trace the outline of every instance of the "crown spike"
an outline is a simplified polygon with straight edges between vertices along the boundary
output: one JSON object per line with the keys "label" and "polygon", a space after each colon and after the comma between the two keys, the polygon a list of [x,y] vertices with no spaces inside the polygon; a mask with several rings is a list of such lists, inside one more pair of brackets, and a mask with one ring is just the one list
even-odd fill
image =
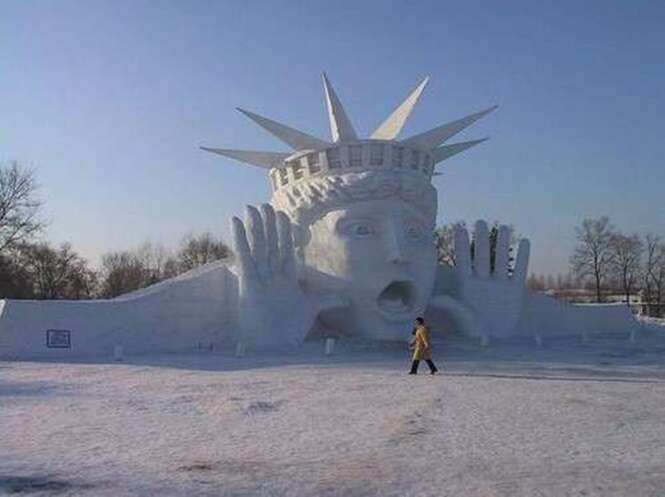
{"label": "crown spike", "polygon": [[409,138],[403,141],[404,145],[410,146],[424,150],[431,150],[443,143],[478,120],[496,109],[498,105],[494,106],[479,112],[440,126],[428,131]]}
{"label": "crown spike", "polygon": [[262,116],[240,108],[236,109],[252,120],[257,124],[291,147],[296,150],[309,149],[318,149],[330,146],[330,143],[324,141],[295,129]]}
{"label": "crown spike", "polygon": [[291,154],[285,153],[258,151],[211,148],[207,147],[201,146],[202,150],[231,158],[244,163],[266,169],[282,167],[284,162]]}
{"label": "crown spike", "polygon": [[433,150],[431,155],[434,163],[435,164],[439,163],[455,155],[464,151],[489,139],[489,137],[481,139],[451,144],[442,146]]}
{"label": "crown spike", "polygon": [[423,79],[418,85],[409,95],[392,113],[374,132],[371,136],[372,139],[393,140],[397,138],[419,99],[429,81],[429,76]]}
{"label": "crown spike", "polygon": [[332,138],[334,142],[357,140],[357,135],[342,105],[324,71],[322,76]]}

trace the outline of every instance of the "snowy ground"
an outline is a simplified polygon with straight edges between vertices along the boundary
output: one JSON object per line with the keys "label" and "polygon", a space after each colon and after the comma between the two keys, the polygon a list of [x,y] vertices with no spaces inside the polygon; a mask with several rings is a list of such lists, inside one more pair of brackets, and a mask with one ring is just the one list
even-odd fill
{"label": "snowy ground", "polygon": [[26,495],[145,496],[454,496],[663,496],[665,492],[665,333],[660,337],[642,338],[635,344],[608,338],[582,344],[573,338],[546,343],[542,349],[519,343],[496,345],[487,350],[465,341],[452,341],[438,348],[438,359],[445,367],[443,376],[406,376],[408,361],[400,348],[348,348],[331,358],[321,357],[320,348],[309,347],[295,355],[238,360],[221,354],[173,355],[131,358],[122,363],[0,362],[0,493]]}
{"label": "snowy ground", "polygon": [[660,331],[665,332],[665,318],[659,318],[643,316],[638,316],[638,320],[641,324],[644,329],[648,329],[654,331]]}

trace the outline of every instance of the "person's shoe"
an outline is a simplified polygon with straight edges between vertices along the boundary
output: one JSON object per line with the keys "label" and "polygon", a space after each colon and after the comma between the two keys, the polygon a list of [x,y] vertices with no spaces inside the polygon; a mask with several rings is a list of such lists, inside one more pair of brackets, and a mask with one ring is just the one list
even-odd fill
{"label": "person's shoe", "polygon": [[417,373],[412,371],[411,371],[407,374],[412,375],[417,375]]}
{"label": "person's shoe", "polygon": [[437,374],[439,372],[438,369],[436,369],[429,372],[431,373],[429,374],[433,375]]}

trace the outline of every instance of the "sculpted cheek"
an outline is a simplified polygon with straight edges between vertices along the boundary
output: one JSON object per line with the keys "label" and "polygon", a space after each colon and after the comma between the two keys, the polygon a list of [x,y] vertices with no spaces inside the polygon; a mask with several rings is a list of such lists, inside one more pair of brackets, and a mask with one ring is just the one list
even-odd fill
{"label": "sculpted cheek", "polygon": [[309,241],[303,250],[306,264],[319,271],[332,275],[343,275],[346,271],[348,264],[347,257],[349,253],[348,248],[344,242],[330,230],[327,223],[320,222],[313,225],[310,229],[311,235]]}

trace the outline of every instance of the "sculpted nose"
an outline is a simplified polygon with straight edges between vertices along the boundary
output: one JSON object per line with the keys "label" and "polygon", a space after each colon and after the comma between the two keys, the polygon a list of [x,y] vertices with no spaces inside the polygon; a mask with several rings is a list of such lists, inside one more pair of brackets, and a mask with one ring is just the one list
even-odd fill
{"label": "sculpted nose", "polygon": [[391,226],[387,234],[387,258],[388,262],[396,264],[403,264],[409,262],[408,257],[404,249],[402,241],[399,236],[397,229],[395,227]]}

